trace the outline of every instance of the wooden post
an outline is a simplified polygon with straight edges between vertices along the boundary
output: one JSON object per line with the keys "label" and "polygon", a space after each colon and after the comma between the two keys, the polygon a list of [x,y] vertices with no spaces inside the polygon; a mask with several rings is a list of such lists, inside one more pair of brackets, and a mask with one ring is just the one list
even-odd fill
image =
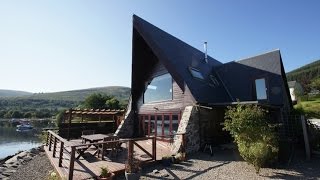
{"label": "wooden post", "polygon": [[60,145],[59,159],[59,164],[58,162],[59,167],[62,167],[62,162],[63,154],[64,142],[62,141],[61,140]]}
{"label": "wooden post", "polygon": [[50,132],[49,139],[49,151],[51,151],[51,144],[52,134]]}
{"label": "wooden post", "polygon": [[54,135],[54,139],[53,152],[53,157],[55,157],[56,148],[57,140],[57,139]]}
{"label": "wooden post", "polygon": [[307,130],[305,117],[302,114],[301,119],[302,127],[304,139],[305,147],[306,155],[306,159],[309,160],[310,160],[310,149],[308,135]]}
{"label": "wooden post", "polygon": [[70,130],[72,118],[72,109],[69,109],[69,116],[68,129],[68,142],[70,139]]}
{"label": "wooden post", "polygon": [[46,146],[50,145],[49,144],[49,131],[47,131],[46,134],[47,134],[46,141]]}
{"label": "wooden post", "polygon": [[128,162],[132,162],[133,156],[133,148],[134,150],[133,140],[130,139],[128,142]]}
{"label": "wooden post", "polygon": [[152,150],[153,160],[156,161],[156,136],[154,136],[152,140]]}
{"label": "wooden post", "polygon": [[70,158],[69,173],[69,178],[67,179],[72,180],[73,178],[74,165],[75,157],[75,152],[76,148],[73,146],[71,146],[71,153]]}

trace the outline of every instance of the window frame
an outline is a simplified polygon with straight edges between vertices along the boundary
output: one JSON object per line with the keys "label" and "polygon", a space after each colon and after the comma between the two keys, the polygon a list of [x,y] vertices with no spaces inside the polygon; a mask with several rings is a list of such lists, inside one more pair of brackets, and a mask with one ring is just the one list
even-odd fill
{"label": "window frame", "polygon": [[[257,77],[259,78],[255,78],[254,81],[255,99],[259,101],[265,101],[269,99],[269,95],[268,91],[269,91],[267,80],[267,78],[265,77]],[[257,86],[256,81],[259,80],[262,79],[264,80],[265,88],[265,90],[266,98],[262,99],[258,99],[257,88]]]}
{"label": "window frame", "polygon": [[[143,95],[143,104],[151,104],[156,103],[169,101],[173,101],[173,79],[170,73],[168,72],[166,73],[157,75],[151,78],[151,80],[147,81]],[[164,100],[160,100],[156,101],[145,102],[145,93],[148,87],[154,79],[161,76],[165,75],[168,74],[169,74],[171,78],[171,99]]]}
{"label": "window frame", "polygon": [[[205,77],[204,76],[199,69],[197,69],[193,67],[190,67],[188,68],[190,73],[193,78],[203,81],[205,81]],[[202,78],[197,77],[193,75],[192,71],[198,72],[202,77]]]}

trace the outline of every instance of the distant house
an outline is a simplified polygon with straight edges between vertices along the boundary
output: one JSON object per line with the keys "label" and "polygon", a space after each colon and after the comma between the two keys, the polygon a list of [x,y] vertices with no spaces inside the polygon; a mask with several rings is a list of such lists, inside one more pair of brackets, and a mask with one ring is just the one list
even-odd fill
{"label": "distant house", "polygon": [[[209,141],[216,143],[223,143],[229,139],[228,133],[222,130],[222,124],[226,107],[237,103],[248,104],[255,104],[267,107],[274,121],[281,121],[281,113],[291,110],[292,104],[280,52],[276,50],[248,58],[237,61],[233,61],[225,64],[211,57],[142,19],[134,15],[133,20],[131,96],[126,118],[119,127],[116,134],[123,137],[136,137],[150,135],[162,137],[177,133],[186,133],[187,147],[188,152],[198,151],[203,145]],[[176,137],[173,146],[173,151],[178,150],[181,143]]]}
{"label": "distant house", "polygon": [[297,102],[298,98],[297,100],[297,95],[301,94],[299,95],[303,94],[303,88],[299,82],[295,81],[289,81],[288,84],[289,89],[290,93],[291,99],[293,102]]}

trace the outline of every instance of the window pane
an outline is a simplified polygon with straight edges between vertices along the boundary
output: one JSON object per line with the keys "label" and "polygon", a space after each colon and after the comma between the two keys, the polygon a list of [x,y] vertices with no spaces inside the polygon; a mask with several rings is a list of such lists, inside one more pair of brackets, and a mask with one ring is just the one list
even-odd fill
{"label": "window pane", "polygon": [[155,135],[155,126],[156,128],[155,120],[155,116],[150,116],[150,135]]}
{"label": "window pane", "polygon": [[170,116],[168,115],[164,115],[164,135],[169,135],[170,133]]}
{"label": "window pane", "polygon": [[265,79],[256,79],[255,82],[256,86],[256,90],[257,100],[267,99],[267,95],[266,90],[267,90],[266,88]]}
{"label": "window pane", "polygon": [[200,71],[193,68],[190,68],[190,71],[193,77],[198,78],[203,80],[204,78],[200,72]]}
{"label": "window pane", "polygon": [[172,100],[172,78],[170,74],[168,73],[154,78],[148,86],[144,94],[144,103],[155,102],[157,101]]}
{"label": "window pane", "polygon": [[157,118],[157,135],[161,136],[162,134],[162,115],[158,115]]}
{"label": "window pane", "polygon": [[149,120],[148,116],[144,116],[144,129],[145,133],[144,131],[145,135],[148,135],[149,125]]}
{"label": "window pane", "polygon": [[178,115],[172,115],[172,134],[176,133],[178,129],[178,124],[179,126],[178,122],[179,123],[178,119]]}

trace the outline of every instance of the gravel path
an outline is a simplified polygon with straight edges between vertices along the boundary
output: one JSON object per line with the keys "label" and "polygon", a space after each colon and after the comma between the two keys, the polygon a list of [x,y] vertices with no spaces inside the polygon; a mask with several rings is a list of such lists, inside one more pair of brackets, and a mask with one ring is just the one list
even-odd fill
{"label": "gravel path", "polygon": [[[219,179],[235,179],[239,180],[258,179],[320,179],[320,158],[316,158],[310,161],[305,161],[302,154],[298,153],[292,162],[289,167],[279,167],[275,169],[267,168],[262,168],[259,175],[255,173],[255,169],[250,165],[243,161],[241,161],[239,156],[231,150],[216,151],[214,156],[200,152],[190,156],[188,160],[180,164],[175,164],[169,167],[165,167],[160,164],[152,166],[146,167],[143,169],[141,179],[200,179],[204,180]],[[117,178],[120,179],[124,179],[124,176]]]}
{"label": "gravel path", "polygon": [[[309,161],[304,160],[304,155],[298,152],[292,161],[290,166],[274,168],[275,169],[267,168],[262,168],[259,175],[255,173],[255,169],[250,165],[245,162],[240,160],[239,154],[232,150],[216,150],[214,156],[210,156],[209,154],[200,152],[192,155],[188,157],[188,160],[179,164],[175,164],[169,167],[165,167],[159,163],[154,165],[143,168],[141,179],[200,179],[204,180],[219,179],[235,179],[239,180],[256,179],[320,179],[320,158],[314,158]],[[10,179],[25,180],[43,180],[48,179],[50,171],[54,169],[43,151],[41,153],[37,155],[30,161],[26,164],[18,168],[16,172],[10,176]],[[117,178],[117,180],[125,179],[123,175]]]}
{"label": "gravel path", "polygon": [[49,175],[49,171],[51,171],[54,169],[50,162],[46,156],[47,155],[43,152],[41,152],[41,153],[37,155],[30,161],[26,164],[22,166],[18,167],[17,171],[10,176],[9,179],[16,180],[44,180],[48,179]]}

